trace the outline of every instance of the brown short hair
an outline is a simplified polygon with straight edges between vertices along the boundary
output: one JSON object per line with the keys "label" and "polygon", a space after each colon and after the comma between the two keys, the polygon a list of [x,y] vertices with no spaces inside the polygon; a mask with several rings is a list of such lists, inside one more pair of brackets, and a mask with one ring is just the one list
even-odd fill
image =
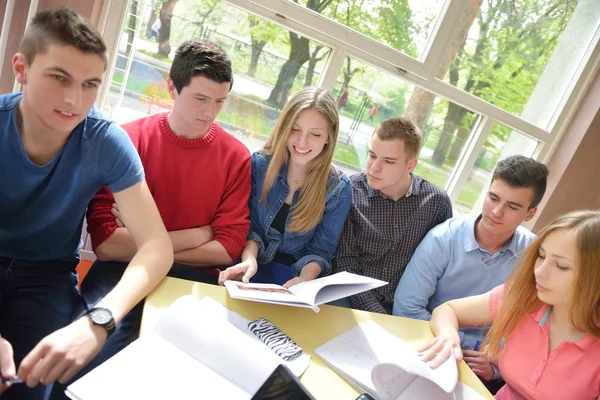
{"label": "brown short hair", "polygon": [[73,9],[65,7],[60,7],[55,9],[36,13],[26,31],[20,45],[20,51],[24,56],[28,63],[31,64],[37,54],[44,53],[50,43],[71,46],[84,53],[96,54],[106,61],[106,46],[100,34],[90,21],[86,19]]}
{"label": "brown short hair", "polygon": [[531,158],[520,155],[514,155],[500,161],[497,165],[493,173],[492,182],[496,180],[500,180],[512,187],[519,188],[531,188],[533,192],[532,199],[528,209],[537,207],[545,194],[549,172],[547,166]]}
{"label": "brown short hair", "polygon": [[189,85],[193,77],[198,76],[202,76],[216,83],[229,83],[231,88],[233,84],[233,74],[231,61],[224,49],[209,40],[189,40],[182,43],[177,49],[169,74],[179,94],[185,86]]}
{"label": "brown short hair", "polygon": [[421,146],[422,139],[420,131],[410,120],[400,117],[392,118],[382,121],[376,128],[375,133],[382,141],[399,139],[403,141],[405,145],[405,149],[406,153],[409,158],[416,158]]}

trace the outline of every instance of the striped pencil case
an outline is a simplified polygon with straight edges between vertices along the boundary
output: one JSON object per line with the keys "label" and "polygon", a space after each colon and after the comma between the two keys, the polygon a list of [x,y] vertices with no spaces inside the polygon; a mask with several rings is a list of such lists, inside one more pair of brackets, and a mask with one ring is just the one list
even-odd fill
{"label": "striped pencil case", "polygon": [[259,338],[262,342],[279,356],[286,361],[290,361],[296,358],[302,354],[302,348],[297,345],[294,341],[271,322],[263,317],[249,322],[248,326],[251,332]]}

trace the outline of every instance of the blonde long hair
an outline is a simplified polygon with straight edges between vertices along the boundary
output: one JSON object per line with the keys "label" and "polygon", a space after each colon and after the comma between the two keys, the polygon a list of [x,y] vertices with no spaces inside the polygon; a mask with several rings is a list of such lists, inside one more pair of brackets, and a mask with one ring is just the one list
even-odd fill
{"label": "blonde long hair", "polygon": [[329,174],[333,172],[337,176],[337,171],[332,163],[334,151],[339,129],[339,117],[335,101],[329,91],[315,87],[306,87],[298,92],[287,102],[271,135],[265,144],[263,150],[271,159],[266,174],[262,190],[261,201],[266,204],[267,194],[276,180],[282,166],[288,164],[290,157],[287,143],[292,127],[301,111],[312,108],[324,116],[328,123],[328,140],[320,154],[311,160],[305,180],[300,192],[299,202],[290,209],[292,218],[289,231],[301,233],[306,233],[315,228],[322,218],[327,194]]}
{"label": "blonde long hair", "polygon": [[501,352],[503,338],[508,338],[522,319],[528,314],[537,311],[543,304],[537,296],[534,268],[539,252],[540,245],[551,232],[560,229],[568,229],[576,234],[577,257],[575,264],[575,274],[569,296],[566,302],[570,324],[576,329],[596,337],[600,339],[600,329],[597,325],[600,318],[600,212],[594,211],[574,211],[558,217],[547,226],[541,230],[535,241],[530,244],[521,260],[521,266],[517,267],[505,285],[503,302],[496,318],[493,323],[484,340],[484,350],[491,359],[497,359]]}

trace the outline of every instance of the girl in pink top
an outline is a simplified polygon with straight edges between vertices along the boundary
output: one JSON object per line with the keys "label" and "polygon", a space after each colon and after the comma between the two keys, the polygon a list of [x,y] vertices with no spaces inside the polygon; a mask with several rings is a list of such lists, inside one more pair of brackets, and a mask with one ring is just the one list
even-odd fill
{"label": "girl in pink top", "polygon": [[[431,321],[431,328],[437,337],[421,349],[423,358],[434,368],[450,356],[452,349],[458,361],[463,359],[458,332],[460,327],[492,325],[482,345],[484,354],[498,364],[506,384],[497,394],[495,398],[505,400],[527,399],[560,400],[570,399],[583,400],[600,400],[600,213],[595,211],[577,211],[559,217],[541,231],[538,237],[527,249],[520,263],[507,283],[485,294],[446,302],[434,310]],[[475,370],[478,366],[469,364]]]}

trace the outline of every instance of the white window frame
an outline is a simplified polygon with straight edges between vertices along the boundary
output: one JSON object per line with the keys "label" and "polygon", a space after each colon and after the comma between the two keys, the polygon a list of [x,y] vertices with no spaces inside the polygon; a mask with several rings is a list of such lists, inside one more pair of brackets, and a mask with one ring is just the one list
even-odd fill
{"label": "white window frame", "polygon": [[[457,199],[494,124],[499,123],[540,142],[533,157],[543,162],[547,162],[561,138],[590,84],[600,69],[600,25],[596,31],[592,40],[564,95],[550,124],[551,130],[545,130],[523,119],[435,77],[435,67],[442,50],[447,45],[456,20],[466,5],[466,0],[447,0],[442,9],[433,31],[432,38],[426,47],[421,61],[406,55],[324,16],[288,0],[223,0],[223,1],[278,24],[305,37],[315,40],[332,49],[319,82],[319,86],[332,90],[346,56],[350,56],[401,78],[482,116],[465,147],[466,151],[458,163],[445,188],[453,202]],[[109,62],[108,77],[114,66],[116,49],[131,0],[106,0],[103,8],[100,28],[109,49]],[[107,81],[97,104],[102,105],[110,86]]]}

